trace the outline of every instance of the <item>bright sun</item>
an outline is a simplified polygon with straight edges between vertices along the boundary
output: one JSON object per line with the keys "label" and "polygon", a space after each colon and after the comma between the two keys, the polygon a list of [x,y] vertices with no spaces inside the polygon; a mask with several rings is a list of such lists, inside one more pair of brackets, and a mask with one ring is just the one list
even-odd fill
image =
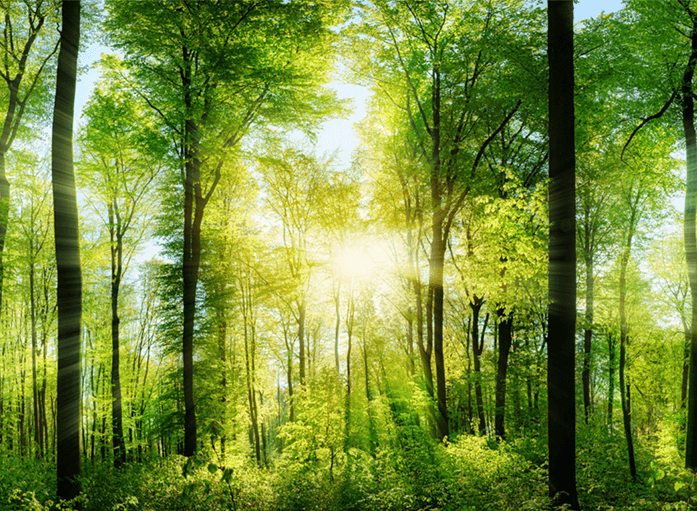
{"label": "bright sun", "polygon": [[342,280],[351,281],[366,280],[374,276],[380,265],[385,262],[387,255],[384,247],[380,244],[368,239],[360,239],[355,243],[345,246],[334,260],[335,272]]}

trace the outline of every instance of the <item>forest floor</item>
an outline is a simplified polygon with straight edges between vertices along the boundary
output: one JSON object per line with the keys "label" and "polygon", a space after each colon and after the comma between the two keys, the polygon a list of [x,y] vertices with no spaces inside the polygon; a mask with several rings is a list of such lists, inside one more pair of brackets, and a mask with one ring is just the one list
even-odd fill
{"label": "forest floor", "polygon": [[[198,456],[185,470],[186,458],[175,456],[128,464],[117,470],[106,464],[85,462],[82,509],[99,511],[136,510],[278,510],[390,510],[515,511],[552,509],[547,497],[546,449],[544,435],[498,443],[483,437],[463,436],[446,445],[416,443],[369,454],[357,449],[349,449],[349,454],[336,457],[332,467],[319,451],[308,460],[277,459],[271,468],[256,468],[251,460],[241,457],[225,459],[225,465]],[[605,427],[580,426],[577,442],[577,476],[579,499],[583,510],[697,510],[697,483],[694,475],[684,469],[675,433],[660,432],[651,437],[639,438],[637,453],[638,479],[633,482],[629,474],[624,437],[618,432],[609,433]],[[55,471],[52,463],[5,454],[0,457],[0,510],[49,510],[55,494]]]}

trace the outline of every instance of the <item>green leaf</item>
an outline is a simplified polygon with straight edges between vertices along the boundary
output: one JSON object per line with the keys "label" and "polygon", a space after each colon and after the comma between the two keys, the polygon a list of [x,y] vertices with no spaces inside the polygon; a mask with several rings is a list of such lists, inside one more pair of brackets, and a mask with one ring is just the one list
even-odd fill
{"label": "green leaf", "polygon": [[216,464],[212,463],[210,463],[207,468],[208,468],[208,470],[211,474],[215,474],[217,472],[218,468]]}
{"label": "green leaf", "polygon": [[674,488],[675,492],[679,492],[678,491],[686,486],[686,484],[680,481],[676,481],[674,484]]}

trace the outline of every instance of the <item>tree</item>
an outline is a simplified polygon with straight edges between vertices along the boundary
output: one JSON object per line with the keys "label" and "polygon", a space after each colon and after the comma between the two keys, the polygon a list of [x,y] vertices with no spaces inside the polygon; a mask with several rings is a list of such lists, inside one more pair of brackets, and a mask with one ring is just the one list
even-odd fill
{"label": "tree", "polygon": [[52,137],[52,179],[57,270],[58,326],[57,439],[57,450],[56,457],[59,499],[70,500],[81,494],[81,484],[78,478],[81,474],[80,418],[81,380],[80,344],[82,285],[79,245],[77,203],[73,164],[72,140],[78,52],[80,36],[80,1],[63,1],[61,15],[61,37],[58,63]]}
{"label": "tree", "polygon": [[[428,184],[427,200],[430,228],[428,299],[425,308],[427,339],[432,339],[436,373],[437,415],[437,435],[440,440],[449,435],[443,336],[444,274],[445,255],[453,223],[472,191],[478,189],[477,172],[490,145],[520,109],[524,96],[522,90],[511,86],[511,75],[529,77],[526,71],[516,68],[520,53],[504,65],[503,51],[516,48],[520,41],[512,41],[509,35],[525,33],[524,25],[535,24],[534,17],[522,2],[510,1],[503,5],[484,4],[476,2],[406,2],[394,4],[380,1],[362,2],[363,20],[357,29],[362,37],[354,41],[361,48],[355,55],[362,72],[373,81],[376,92],[387,97],[394,107],[402,110],[404,122],[412,133],[418,151],[416,156],[427,170],[425,179]],[[498,95],[492,92],[501,84],[507,93]]]}
{"label": "tree", "polygon": [[[88,123],[84,129],[80,140],[84,156],[81,177],[86,186],[102,203],[95,206],[109,233],[110,256],[112,361],[111,374],[112,408],[112,425],[114,444],[114,463],[117,467],[126,461],[126,451],[123,429],[120,365],[120,333],[119,294],[126,270],[152,216],[141,210],[149,208],[147,202],[152,201],[152,189],[153,181],[166,158],[166,150],[151,118],[150,111],[141,109],[137,95],[127,88],[127,82],[120,78],[118,68],[121,64],[108,57],[105,61],[103,81],[98,84],[84,113]],[[128,238],[136,238],[128,247]]]}
{"label": "tree", "polygon": [[6,176],[6,160],[7,154],[18,135],[26,112],[31,116],[42,115],[35,110],[30,100],[45,93],[47,88],[43,86],[44,70],[58,48],[58,39],[53,43],[53,34],[47,36],[61,3],[56,0],[38,0],[19,2],[3,0],[0,4],[0,8],[4,15],[4,23],[0,43],[4,57],[0,72],[0,77],[7,88],[3,100],[5,111],[0,134],[0,312],[2,308],[3,281],[4,277],[3,254],[7,234],[10,193],[10,184]]}
{"label": "tree", "polygon": [[127,63],[132,69],[138,92],[161,118],[172,138],[181,168],[184,216],[182,258],[183,306],[182,350],[185,411],[185,456],[193,456],[197,445],[197,430],[194,389],[194,327],[201,256],[201,235],[205,209],[216,189],[233,150],[253,126],[261,122],[272,122],[279,126],[293,125],[308,128],[313,121],[331,112],[335,106],[332,95],[321,90],[329,68],[324,50],[333,33],[326,28],[340,9],[329,13],[320,5],[307,1],[288,3],[278,0],[255,2],[131,2],[127,0],[113,0],[107,25],[115,45],[127,51]]}
{"label": "tree", "polygon": [[576,298],[575,201],[574,85],[573,2],[566,0],[548,0],[549,108],[549,172],[550,176],[549,195],[549,271],[548,412],[549,488],[551,499],[558,505],[567,504],[573,509],[579,509],[576,486],[575,467],[575,343]]}

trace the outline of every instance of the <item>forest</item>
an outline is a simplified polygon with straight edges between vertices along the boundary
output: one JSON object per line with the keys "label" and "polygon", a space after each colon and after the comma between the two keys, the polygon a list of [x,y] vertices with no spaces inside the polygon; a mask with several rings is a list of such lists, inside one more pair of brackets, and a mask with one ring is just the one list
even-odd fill
{"label": "forest", "polygon": [[[620,11],[575,20],[572,0],[0,0],[0,510],[458,510],[697,510],[697,133],[696,128],[697,0],[624,0]],[[346,159],[320,142],[325,125],[350,116],[355,105],[337,93],[339,83],[366,90],[365,114],[353,127],[359,144]],[[83,108],[76,107],[78,79],[97,71]],[[100,55],[89,68],[83,58],[96,48]]]}

